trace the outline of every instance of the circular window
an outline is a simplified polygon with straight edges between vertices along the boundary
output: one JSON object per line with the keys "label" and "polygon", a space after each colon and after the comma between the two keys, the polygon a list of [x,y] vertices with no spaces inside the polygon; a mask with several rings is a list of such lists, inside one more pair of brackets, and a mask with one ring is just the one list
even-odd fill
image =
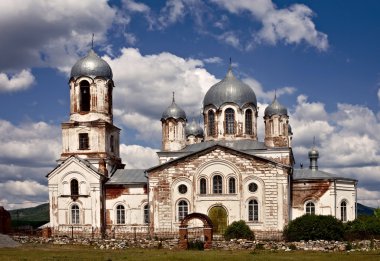
{"label": "circular window", "polygon": [[252,192],[256,192],[258,188],[257,184],[253,182],[249,184],[248,187],[249,191]]}
{"label": "circular window", "polygon": [[182,184],[180,185],[179,185],[178,189],[179,193],[184,194],[187,192],[187,186]]}

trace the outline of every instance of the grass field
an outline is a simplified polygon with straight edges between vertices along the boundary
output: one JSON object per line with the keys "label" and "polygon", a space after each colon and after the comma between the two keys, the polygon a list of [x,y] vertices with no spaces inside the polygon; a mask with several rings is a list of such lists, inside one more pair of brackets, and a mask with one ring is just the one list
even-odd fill
{"label": "grass field", "polygon": [[196,260],[213,261],[234,260],[238,261],[249,260],[261,261],[274,260],[305,260],[309,261],[318,260],[341,261],[351,261],[380,260],[380,251],[363,252],[337,253],[304,252],[300,251],[286,252],[278,251],[279,252],[257,251],[219,251],[215,250],[207,251],[187,251],[159,249],[138,249],[116,250],[99,250],[81,246],[34,245],[24,246],[17,248],[0,248],[0,261],[13,260],[124,260],[137,261],[148,260],[157,261],[162,260],[166,261],[175,260]]}

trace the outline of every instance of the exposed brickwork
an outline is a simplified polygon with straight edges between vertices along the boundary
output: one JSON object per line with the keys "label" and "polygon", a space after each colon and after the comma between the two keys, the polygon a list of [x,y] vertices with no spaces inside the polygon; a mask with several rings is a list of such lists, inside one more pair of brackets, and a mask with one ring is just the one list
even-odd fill
{"label": "exposed brickwork", "polygon": [[293,200],[292,204],[293,204],[292,208],[303,208],[305,201],[310,200],[317,200],[323,196],[329,188],[332,182],[328,181],[319,180],[319,181],[312,182],[310,181],[306,183],[302,182],[293,182],[292,187],[292,194]]}
{"label": "exposed brickwork", "polygon": [[107,186],[106,189],[106,199],[114,199],[119,197],[124,194],[129,194],[129,189],[126,187],[122,185],[118,185],[120,186]]}

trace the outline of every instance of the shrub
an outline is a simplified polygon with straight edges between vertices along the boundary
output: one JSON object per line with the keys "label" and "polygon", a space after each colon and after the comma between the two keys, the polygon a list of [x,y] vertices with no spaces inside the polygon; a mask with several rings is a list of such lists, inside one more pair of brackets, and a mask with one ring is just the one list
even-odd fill
{"label": "shrub", "polygon": [[304,215],[290,222],[284,229],[284,236],[287,241],[313,240],[342,240],[344,233],[344,228],[343,223],[332,216],[314,215]]}
{"label": "shrub", "polygon": [[353,221],[347,222],[345,225],[346,234],[345,232],[345,238],[349,240],[362,239],[380,238],[380,219],[375,216],[360,216],[360,217]]}
{"label": "shrub", "polygon": [[245,239],[254,240],[255,238],[254,233],[245,222],[246,221],[241,220],[239,221],[235,221],[228,226],[224,234],[225,239],[228,240],[235,238],[238,239]]}
{"label": "shrub", "polygon": [[189,241],[188,244],[188,250],[204,250],[204,242],[200,240],[192,240],[194,241]]}

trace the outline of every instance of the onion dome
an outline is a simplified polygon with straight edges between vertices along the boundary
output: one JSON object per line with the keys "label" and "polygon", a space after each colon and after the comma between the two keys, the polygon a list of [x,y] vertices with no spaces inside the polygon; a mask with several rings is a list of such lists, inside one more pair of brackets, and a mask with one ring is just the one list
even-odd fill
{"label": "onion dome", "polygon": [[314,146],[309,152],[308,154],[310,159],[318,159],[319,157],[319,153],[318,151]]}
{"label": "onion dome", "polygon": [[257,108],[257,103],[256,96],[252,88],[248,85],[235,78],[230,67],[224,79],[214,85],[209,89],[204,98],[203,105],[205,106],[209,105],[213,105],[218,108],[225,103],[235,103],[241,107],[247,104],[252,104]]}
{"label": "onion dome", "polygon": [[280,104],[277,99],[276,94],[273,101],[267,108],[266,108],[264,112],[264,116],[268,116],[270,117],[274,115],[288,115],[287,108]]}
{"label": "onion dome", "polygon": [[161,120],[165,120],[169,118],[180,119],[182,119],[186,121],[186,114],[184,110],[183,110],[175,103],[174,92],[173,93],[173,97],[172,104],[164,111],[162,115]]}
{"label": "onion dome", "polygon": [[198,137],[202,137],[204,136],[204,132],[202,127],[196,123],[194,119],[193,120],[190,124],[187,124],[185,128],[185,133],[186,137],[193,135],[193,136]]}
{"label": "onion dome", "polygon": [[74,78],[82,76],[87,76],[96,77],[98,76],[103,77],[107,79],[112,79],[113,75],[111,68],[107,62],[101,58],[91,49],[87,55],[76,62],[74,66],[72,67],[71,72],[71,77],[75,77]]}

